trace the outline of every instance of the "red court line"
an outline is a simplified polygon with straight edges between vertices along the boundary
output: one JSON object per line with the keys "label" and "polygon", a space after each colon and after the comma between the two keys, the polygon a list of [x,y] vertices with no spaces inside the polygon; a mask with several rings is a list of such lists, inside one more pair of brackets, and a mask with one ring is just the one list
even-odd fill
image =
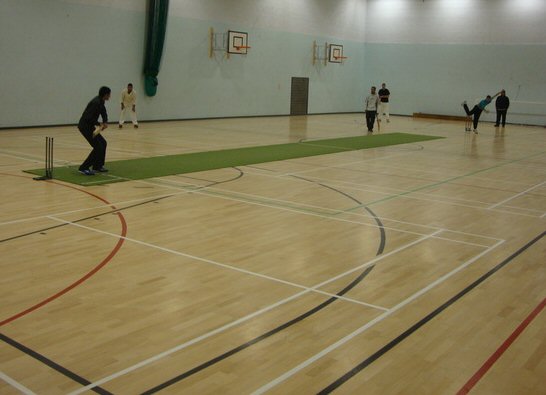
{"label": "red court line", "polygon": [[[125,237],[127,233],[127,225],[124,217],[121,212],[116,212],[117,215],[120,220],[122,227],[120,237],[116,245],[110,253],[95,267],[89,272],[79,279],[57,293],[38,303],[25,310],[14,315],[0,322],[0,327],[26,315],[58,298],[84,282],[104,267],[118,252],[125,240]],[[51,181],[45,181],[47,182],[73,189],[85,193],[110,205],[113,209],[117,208],[105,199],[88,191],[71,186]]]}
{"label": "red court line", "polygon": [[546,305],[546,297],[542,301],[503,343],[480,368],[467,382],[457,393],[457,395],[463,395],[468,393],[487,372],[492,366],[516,339],[531,322],[544,308]]}

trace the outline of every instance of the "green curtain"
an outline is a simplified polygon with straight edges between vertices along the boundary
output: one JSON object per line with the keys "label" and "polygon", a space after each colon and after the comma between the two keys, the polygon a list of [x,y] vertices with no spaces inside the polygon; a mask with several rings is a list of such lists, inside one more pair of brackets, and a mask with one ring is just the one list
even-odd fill
{"label": "green curtain", "polygon": [[169,0],[149,0],[148,5],[148,12],[146,46],[144,69],[145,85],[145,91],[148,96],[155,96],[158,84],[158,76],[165,38],[167,20],[169,4]]}

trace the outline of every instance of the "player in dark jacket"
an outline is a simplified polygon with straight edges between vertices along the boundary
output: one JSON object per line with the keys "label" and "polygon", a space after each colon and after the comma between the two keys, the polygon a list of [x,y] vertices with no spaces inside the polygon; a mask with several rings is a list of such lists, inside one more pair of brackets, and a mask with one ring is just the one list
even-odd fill
{"label": "player in dark jacket", "polygon": [[[100,133],[94,135],[95,128],[100,125],[100,131],[107,128],[108,117],[105,106],[105,101],[110,99],[111,89],[103,85],[99,91],[99,95],[92,99],[87,105],[79,121],[78,126],[79,131],[93,148],[91,152],[79,168],[79,172],[85,175],[94,175],[96,171],[101,172],[108,172],[104,167],[107,143]],[[102,119],[102,123],[97,122],[100,115]]]}
{"label": "player in dark jacket", "polygon": [[496,109],[496,120],[495,127],[499,127],[502,117],[502,127],[505,127],[507,111],[509,107],[510,103],[509,99],[506,95],[504,88],[500,93],[499,98],[498,96],[495,103]]}

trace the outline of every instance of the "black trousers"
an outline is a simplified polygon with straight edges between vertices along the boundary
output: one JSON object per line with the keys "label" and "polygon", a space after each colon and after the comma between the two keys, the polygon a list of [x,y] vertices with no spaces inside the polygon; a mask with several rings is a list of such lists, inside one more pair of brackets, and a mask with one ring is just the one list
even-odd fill
{"label": "black trousers", "polygon": [[93,149],[83,163],[80,165],[79,170],[83,170],[88,169],[91,167],[96,170],[100,169],[104,166],[105,160],[106,151],[107,143],[103,136],[99,134],[95,137],[92,135],[96,125],[78,125],[78,129],[82,135],[92,147]]}
{"label": "black trousers", "polygon": [[471,111],[465,103],[463,106],[465,110],[465,111],[468,116],[473,115],[473,125],[474,129],[477,129],[478,122],[480,117],[483,110],[481,109],[476,105],[475,105]]}
{"label": "black trousers", "polygon": [[366,120],[368,131],[372,131],[373,133],[373,128],[377,112],[375,110],[371,111],[366,110],[365,112]]}
{"label": "black trousers", "polygon": [[501,110],[497,109],[496,116],[496,121],[495,126],[499,126],[502,117],[502,125],[504,128],[506,121],[507,110]]}

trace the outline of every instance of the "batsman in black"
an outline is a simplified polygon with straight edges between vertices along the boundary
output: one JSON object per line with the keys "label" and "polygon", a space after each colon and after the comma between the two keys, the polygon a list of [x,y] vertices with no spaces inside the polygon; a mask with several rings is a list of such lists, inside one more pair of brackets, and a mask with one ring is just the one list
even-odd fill
{"label": "batsman in black", "polygon": [[[97,125],[103,131],[107,126],[108,118],[105,106],[105,101],[110,99],[111,91],[109,87],[104,86],[100,88],[98,96],[94,97],[87,105],[78,123],[78,129],[83,136],[93,148],[88,156],[79,168],[79,172],[85,175],[93,175],[97,172],[107,172],[108,170],[104,167],[107,143],[103,136],[100,133],[95,136],[92,135]],[[102,123],[97,122],[100,115],[102,119]]]}

